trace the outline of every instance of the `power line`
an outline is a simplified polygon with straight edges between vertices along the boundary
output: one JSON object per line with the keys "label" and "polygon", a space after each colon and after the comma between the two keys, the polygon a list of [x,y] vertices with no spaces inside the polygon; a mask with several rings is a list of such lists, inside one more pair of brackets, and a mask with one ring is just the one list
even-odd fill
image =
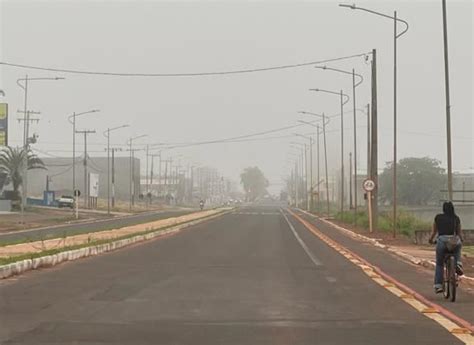
{"label": "power line", "polygon": [[341,57],[317,61],[266,67],[225,71],[198,72],[190,73],[137,73],[115,72],[93,71],[59,68],[46,67],[13,63],[2,61],[1,60],[0,65],[8,67],[46,71],[52,72],[76,74],[89,75],[109,76],[128,77],[189,77],[212,76],[216,76],[238,74],[250,73],[297,68],[305,67],[320,64],[350,59],[368,55],[371,53],[361,53],[357,54]]}

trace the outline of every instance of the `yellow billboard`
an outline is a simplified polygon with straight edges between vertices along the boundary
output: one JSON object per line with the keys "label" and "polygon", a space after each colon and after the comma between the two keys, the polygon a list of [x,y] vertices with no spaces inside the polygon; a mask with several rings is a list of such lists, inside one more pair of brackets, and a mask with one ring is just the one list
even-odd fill
{"label": "yellow billboard", "polygon": [[6,103],[0,103],[0,146],[8,146],[8,104]]}

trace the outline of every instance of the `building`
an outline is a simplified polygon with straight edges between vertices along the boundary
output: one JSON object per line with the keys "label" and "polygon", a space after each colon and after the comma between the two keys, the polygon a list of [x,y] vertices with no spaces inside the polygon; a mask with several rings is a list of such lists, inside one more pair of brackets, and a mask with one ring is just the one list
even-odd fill
{"label": "building", "polygon": [[[72,158],[41,158],[46,166],[47,170],[37,169],[28,171],[28,196],[33,197],[42,197],[45,190],[54,191],[56,196],[73,194],[73,179]],[[130,157],[122,157],[114,157],[115,197],[119,200],[129,200],[130,196],[131,175],[134,180],[132,187],[135,191],[136,198],[140,193],[140,159],[134,158],[132,162]],[[94,174],[98,177],[98,197],[102,199],[107,199],[108,157],[89,157],[87,161],[87,172]],[[77,158],[75,163],[76,187],[84,195],[85,178],[84,173],[84,160],[81,158]],[[131,174],[131,161],[134,172]],[[112,164],[111,162],[110,171],[112,177]]]}

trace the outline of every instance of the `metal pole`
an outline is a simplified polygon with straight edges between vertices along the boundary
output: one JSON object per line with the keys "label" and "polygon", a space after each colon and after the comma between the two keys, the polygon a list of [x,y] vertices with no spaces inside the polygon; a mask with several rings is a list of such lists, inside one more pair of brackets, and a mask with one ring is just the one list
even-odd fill
{"label": "metal pole", "polygon": [[343,118],[344,120],[343,113],[343,92],[341,89],[340,94],[341,116],[341,205],[340,209],[341,215],[341,217],[344,211],[344,156],[344,123]]}
{"label": "metal pole", "polygon": [[307,152],[307,148],[305,143],[304,145],[304,158],[305,166],[304,164],[305,170],[305,187],[306,205],[306,210],[308,211],[310,210],[309,206],[308,187],[308,167]]}
{"label": "metal pole", "polygon": [[295,161],[295,184],[296,204],[296,208],[298,208],[298,191],[299,187],[298,182],[298,163],[296,159]]}
{"label": "metal pole", "polygon": [[108,128],[107,131],[108,132],[107,137],[107,214],[110,215],[110,169],[110,128]]}
{"label": "metal pole", "polygon": [[353,207],[352,190],[352,154],[353,153],[349,152],[349,190],[349,209],[352,209]]}
{"label": "metal pole", "polygon": [[87,182],[87,131],[84,131],[84,158],[83,162],[84,168],[84,208],[87,208],[88,193]]}
{"label": "metal pole", "polygon": [[131,212],[132,208],[132,138],[130,138],[129,145],[130,154],[129,159],[130,159],[129,164],[129,209]]}
{"label": "metal pole", "polygon": [[[148,172],[149,164],[149,146],[147,143],[146,150],[146,188],[146,197],[145,195],[146,206],[148,206],[149,200],[148,196],[149,190],[149,176]],[[141,181],[141,177],[140,180]],[[140,183],[141,186],[141,182]]]}
{"label": "metal pole", "polygon": [[398,12],[394,11],[394,64],[393,68],[394,74],[394,90],[393,119],[394,123],[393,144],[393,183],[393,187],[392,191],[393,195],[393,225],[392,223],[393,231],[393,237],[396,237],[398,220],[397,219],[397,13]]}
{"label": "metal pole", "polygon": [[159,154],[159,158],[158,177],[158,181],[159,193],[157,194],[161,195],[161,182],[162,184],[161,177],[162,166],[162,162],[161,151]]}
{"label": "metal pole", "polygon": [[317,199],[318,205],[318,212],[320,212],[320,142],[319,123],[317,126],[317,191],[318,195]]}
{"label": "metal pole", "polygon": [[134,167],[135,167],[134,155],[134,151],[132,149],[132,206],[136,205],[135,204],[135,200],[136,186],[135,175],[135,171]]}
{"label": "metal pole", "polygon": [[372,54],[372,71],[371,76],[372,80],[371,101],[371,139],[370,143],[371,149],[370,161],[371,165],[371,178],[375,184],[375,189],[370,193],[373,198],[372,207],[372,221],[374,229],[377,229],[378,217],[378,128],[378,124],[377,93],[377,69],[376,65],[377,61],[376,56],[376,51],[377,50],[373,49]]}
{"label": "metal pole", "polygon": [[[357,197],[358,182],[357,177],[357,130],[356,107],[356,90],[355,75],[355,71],[356,70],[352,69],[353,92],[353,116],[354,138],[354,192],[354,225],[357,225],[357,206],[358,202]],[[349,177],[352,179],[352,176]]]}
{"label": "metal pole", "polygon": [[76,116],[74,112],[73,115],[73,141],[72,139],[73,145],[73,157],[72,161],[73,167],[72,166],[73,182],[73,194],[75,197],[75,200],[77,204],[77,202],[75,194],[74,195],[76,188],[76,183],[75,158],[75,133],[76,129],[75,126]]}
{"label": "metal pole", "polygon": [[446,119],[447,141],[447,163],[448,185],[448,200],[452,202],[453,196],[452,166],[451,136],[451,124],[450,99],[449,76],[448,46],[447,18],[446,0],[442,0],[443,20],[443,26],[444,48],[445,79],[446,108]]}
{"label": "metal pole", "polygon": [[323,112],[323,132],[325,157],[325,170],[326,190],[327,212],[328,219],[330,216],[330,209],[329,190],[328,171],[327,149],[326,138],[326,124],[325,115]]}
{"label": "metal pole", "polygon": [[371,135],[370,124],[370,104],[367,104],[367,172],[366,174],[368,179],[370,176],[370,172],[371,162],[370,164],[371,159],[370,158],[371,154],[370,139]]}
{"label": "metal pole", "polygon": [[115,149],[112,149],[112,174],[111,178],[112,184],[112,207],[115,207]]}
{"label": "metal pole", "polygon": [[312,148],[313,146],[312,137],[309,138],[310,144],[310,204],[309,211],[312,212],[314,207],[313,188],[313,160],[312,162],[313,156],[313,152]]}
{"label": "metal pole", "polygon": [[[24,213],[26,204],[26,200],[27,196],[26,197],[27,190],[26,184],[27,174],[27,153],[26,156],[26,162],[24,162],[24,166],[22,170],[23,176],[22,194],[21,211],[21,221],[23,225],[25,223],[24,218]],[[24,97],[24,126],[23,131],[24,129],[23,140],[23,148],[26,152],[27,146],[27,126],[27,105],[28,83],[28,74],[25,78]]]}

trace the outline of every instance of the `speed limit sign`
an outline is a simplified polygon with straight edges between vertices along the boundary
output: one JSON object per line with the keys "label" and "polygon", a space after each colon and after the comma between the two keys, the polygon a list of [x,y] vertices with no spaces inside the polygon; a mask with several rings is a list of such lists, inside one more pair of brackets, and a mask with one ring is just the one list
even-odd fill
{"label": "speed limit sign", "polygon": [[363,183],[363,188],[366,192],[370,192],[374,190],[375,188],[375,183],[374,181],[370,179],[365,179]]}

